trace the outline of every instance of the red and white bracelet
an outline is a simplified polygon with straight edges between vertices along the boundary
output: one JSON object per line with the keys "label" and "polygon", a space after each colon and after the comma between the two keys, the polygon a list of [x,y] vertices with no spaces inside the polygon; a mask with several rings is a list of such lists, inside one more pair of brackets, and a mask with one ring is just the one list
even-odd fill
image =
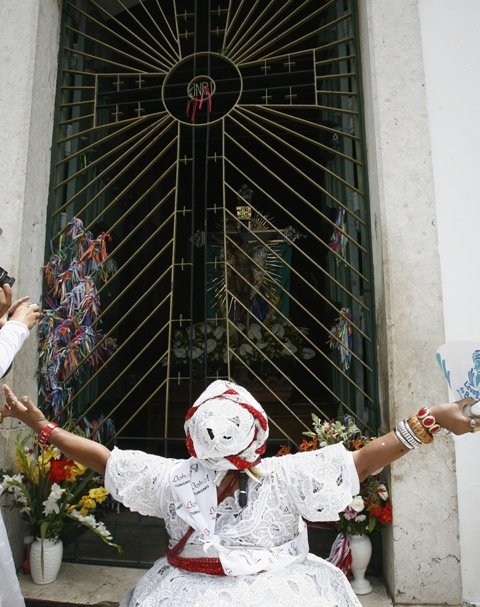
{"label": "red and white bracelet", "polygon": [[430,410],[426,407],[423,407],[418,411],[417,416],[421,423],[424,428],[432,435],[436,434],[442,429],[436,422],[434,416],[430,414]]}
{"label": "red and white bracelet", "polygon": [[41,431],[38,436],[38,443],[44,448],[50,443],[49,439],[50,435],[54,429],[58,427],[58,424],[50,420],[46,425]]}

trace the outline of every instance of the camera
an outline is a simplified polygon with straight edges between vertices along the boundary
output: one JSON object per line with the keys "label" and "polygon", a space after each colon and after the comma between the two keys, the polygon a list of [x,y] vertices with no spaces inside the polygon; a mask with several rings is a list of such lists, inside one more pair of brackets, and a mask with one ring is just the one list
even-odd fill
{"label": "camera", "polygon": [[12,287],[15,281],[15,278],[8,276],[8,274],[6,270],[1,267],[0,268],[0,287],[4,285],[5,284],[9,284],[10,287]]}

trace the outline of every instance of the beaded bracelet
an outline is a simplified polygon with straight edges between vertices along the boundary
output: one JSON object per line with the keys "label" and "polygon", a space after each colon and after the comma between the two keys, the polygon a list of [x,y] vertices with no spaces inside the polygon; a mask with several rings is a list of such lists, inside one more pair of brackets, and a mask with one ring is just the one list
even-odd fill
{"label": "beaded bracelet", "polygon": [[54,429],[58,427],[58,424],[50,420],[46,425],[41,431],[38,436],[38,443],[44,448],[50,443],[49,439],[50,435]]}
{"label": "beaded bracelet", "polygon": [[421,423],[424,428],[432,435],[434,435],[440,431],[441,429],[440,425],[436,423],[434,416],[430,414],[430,409],[423,407],[418,411],[417,416]]}
{"label": "beaded bracelet", "polygon": [[410,427],[418,439],[424,444],[430,444],[433,440],[433,436],[428,430],[421,422],[418,415],[410,415],[407,420]]}

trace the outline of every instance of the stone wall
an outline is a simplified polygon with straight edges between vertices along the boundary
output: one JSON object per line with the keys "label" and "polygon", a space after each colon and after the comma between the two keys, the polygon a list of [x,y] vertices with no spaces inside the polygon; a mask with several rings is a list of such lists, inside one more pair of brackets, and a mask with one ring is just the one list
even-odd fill
{"label": "stone wall", "polygon": [[[42,266],[44,257],[46,217],[50,168],[50,155],[54,110],[60,19],[60,6],[57,0],[23,0],[19,2],[0,2],[0,38],[2,42],[2,52],[0,60],[0,80],[2,84],[0,98],[0,114],[2,118],[0,138],[0,207],[2,211],[0,218],[0,265],[16,278],[14,297],[29,295],[33,302],[39,301],[42,281]],[[34,331],[16,358],[12,370],[5,379],[17,393],[36,395],[36,338]],[[10,465],[19,423],[7,420],[2,424],[0,432],[0,467]],[[18,563],[22,534],[17,516],[2,509],[12,540],[12,545]]]}
{"label": "stone wall", "polygon": [[[446,384],[442,381],[434,359],[436,349],[444,340],[443,303],[429,128],[426,97],[421,34],[417,1],[378,0],[362,0],[360,17],[372,223],[374,232],[378,349],[381,393],[385,430],[412,412],[422,403],[444,402],[447,398]],[[394,507],[394,525],[384,536],[385,573],[395,601],[404,604],[459,604],[461,600],[461,580],[454,450],[451,437],[441,436],[432,447],[420,449],[391,465],[391,490]]]}

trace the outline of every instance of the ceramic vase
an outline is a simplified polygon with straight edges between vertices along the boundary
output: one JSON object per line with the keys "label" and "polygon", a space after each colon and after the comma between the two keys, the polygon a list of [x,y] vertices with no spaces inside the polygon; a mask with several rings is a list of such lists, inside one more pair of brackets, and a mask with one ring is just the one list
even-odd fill
{"label": "ceramic vase", "polygon": [[57,577],[61,565],[63,554],[63,544],[61,540],[57,539],[45,539],[38,538],[32,543],[30,551],[30,570],[33,582],[37,584],[47,584],[53,582]]}
{"label": "ceramic vase", "polygon": [[352,561],[351,566],[351,571],[353,578],[350,583],[351,583],[352,588],[357,595],[362,595],[370,593],[372,591],[372,587],[370,583],[365,577],[365,573],[371,558],[372,552],[372,545],[370,537],[367,535],[349,535]]}

